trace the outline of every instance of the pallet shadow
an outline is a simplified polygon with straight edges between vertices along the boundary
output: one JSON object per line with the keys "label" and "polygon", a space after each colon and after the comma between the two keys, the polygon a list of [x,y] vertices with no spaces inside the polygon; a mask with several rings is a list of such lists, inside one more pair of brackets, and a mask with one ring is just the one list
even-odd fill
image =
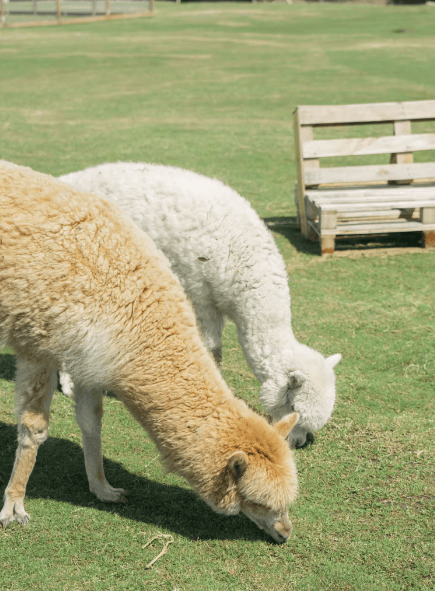
{"label": "pallet shadow", "polygon": [[298,252],[309,254],[315,254],[320,255],[319,243],[309,241],[301,234],[296,216],[291,217],[272,217],[262,218],[263,221],[271,231],[281,234],[285,238],[291,243]]}
{"label": "pallet shadow", "polygon": [[[102,503],[89,491],[81,446],[66,439],[50,438],[40,447],[36,464],[28,483],[26,498],[37,499],[43,498],[118,514],[124,518],[166,529],[193,541],[206,540],[243,540],[274,542],[252,522],[242,515],[228,517],[215,513],[190,490],[171,484],[164,484],[130,473],[121,464],[105,458],[104,465],[108,481],[115,487],[122,487],[130,491],[127,504]],[[16,426],[0,422],[0,448],[2,452],[2,461],[0,465],[0,487],[3,491],[9,479],[14,460],[16,445]]]}
{"label": "pallet shadow", "polygon": [[[335,252],[348,251],[348,252],[369,251],[374,251],[387,248],[413,248],[422,247],[422,232],[404,232],[381,235],[353,236],[340,236],[336,238],[335,245]],[[307,254],[312,254],[320,256],[320,244],[309,240],[302,235],[300,231],[296,216],[292,217],[273,217],[263,218],[264,222],[271,231],[278,233],[285,237],[294,247],[299,252]]]}
{"label": "pallet shadow", "polygon": [[0,353],[0,378],[9,381],[13,381],[15,377],[16,367],[16,359],[15,355],[6,353]]}

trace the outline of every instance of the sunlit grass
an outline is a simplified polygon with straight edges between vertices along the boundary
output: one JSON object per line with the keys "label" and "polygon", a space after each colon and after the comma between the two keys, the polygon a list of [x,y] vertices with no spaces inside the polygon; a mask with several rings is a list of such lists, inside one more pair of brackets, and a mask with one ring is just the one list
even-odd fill
{"label": "sunlit grass", "polygon": [[[290,512],[295,531],[286,546],[276,546],[246,518],[217,516],[193,494],[183,479],[164,473],[153,444],[116,398],[106,397],[103,444],[108,481],[130,490],[129,503],[121,506],[102,504],[88,491],[79,432],[72,403],[60,394],[54,398],[49,439],[42,447],[27,489],[26,508],[33,518],[27,527],[12,526],[0,533],[0,590],[31,591],[181,590],[186,591],[379,590],[432,589],[434,585],[434,414],[435,253],[422,252],[415,237],[381,239],[340,243],[335,257],[320,259],[317,246],[302,239],[295,223],[292,112],[297,105],[429,99],[435,95],[435,76],[430,52],[434,45],[435,9],[425,6],[405,7],[334,4],[157,3],[153,19],[34,29],[0,31],[0,157],[56,175],[106,161],[139,160],[177,165],[223,179],[250,200],[261,216],[273,220],[274,236],[286,261],[292,298],[293,329],[298,339],[328,355],[341,351],[344,360],[337,366],[338,398],[333,417],[305,449],[296,450],[300,484],[299,498]],[[10,349],[0,355],[0,487],[4,489],[12,468],[16,444],[13,392],[14,358]],[[240,350],[233,323],[226,324],[222,374],[231,388],[259,412],[258,385]],[[158,532],[173,535],[174,543],[150,571],[144,566],[161,551],[162,541],[143,548]]]}

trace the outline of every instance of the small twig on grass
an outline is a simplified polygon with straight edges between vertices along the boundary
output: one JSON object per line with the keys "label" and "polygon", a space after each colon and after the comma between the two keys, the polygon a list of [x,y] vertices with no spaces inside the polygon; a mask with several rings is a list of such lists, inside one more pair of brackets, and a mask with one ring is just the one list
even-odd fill
{"label": "small twig on grass", "polygon": [[157,539],[162,539],[166,538],[167,539],[161,552],[152,560],[147,564],[145,568],[148,569],[152,567],[158,559],[160,559],[167,551],[169,545],[174,542],[173,536],[168,534],[158,534],[146,543],[142,548],[143,549],[150,545]]}

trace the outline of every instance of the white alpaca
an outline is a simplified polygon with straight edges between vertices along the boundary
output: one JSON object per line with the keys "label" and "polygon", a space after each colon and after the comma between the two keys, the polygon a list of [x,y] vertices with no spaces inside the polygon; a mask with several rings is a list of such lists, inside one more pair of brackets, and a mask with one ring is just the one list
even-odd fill
{"label": "white alpaca", "polygon": [[285,439],[297,420],[296,412],[272,426],[231,394],[200,337],[192,309],[167,260],[152,242],[116,205],[94,195],[81,194],[48,176],[0,163],[0,341],[13,347],[17,356],[16,411],[18,418],[18,446],[12,474],[4,495],[4,505],[0,513],[0,523],[5,527],[13,521],[25,524],[30,519],[24,508],[25,489],[40,445],[47,438],[50,404],[57,382],[57,369],[62,363],[75,381],[76,419],[82,431],[86,470],[91,490],[102,500],[121,501],[125,490],[112,488],[105,478],[101,449],[102,388],[112,390],[149,434],[156,445],[167,470],[180,473],[215,511],[232,515],[241,511],[279,542],[285,542],[292,531],[287,508],[297,495],[297,473],[292,454]]}
{"label": "white alpaca", "polygon": [[[265,409],[276,421],[293,410],[299,412],[299,422],[290,435],[292,445],[304,445],[307,433],[321,429],[330,417],[335,403],[335,374],[333,368],[342,359],[340,354],[325,358],[318,352],[298,342],[292,332],[288,278],[283,259],[270,232],[248,202],[235,191],[221,182],[187,170],[154,164],[117,162],[101,165],[58,177],[61,181],[81,190],[99,194],[118,204],[140,228],[147,232],[168,258],[186,293],[192,301],[205,344],[219,364],[222,356],[222,333],[226,315],[236,324],[239,341],[250,367],[261,384],[259,397]],[[66,393],[71,392],[68,376],[60,375]]]}

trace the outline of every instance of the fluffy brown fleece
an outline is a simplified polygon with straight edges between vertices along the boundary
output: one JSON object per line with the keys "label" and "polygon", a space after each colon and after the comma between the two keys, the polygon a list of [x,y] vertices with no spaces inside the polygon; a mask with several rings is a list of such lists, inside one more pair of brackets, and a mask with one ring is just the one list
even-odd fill
{"label": "fluffy brown fleece", "polygon": [[[0,336],[3,342],[14,348],[18,361],[16,394],[19,423],[19,444],[13,472],[5,493],[5,503],[0,515],[0,521],[5,526],[14,519],[24,523],[28,520],[23,505],[26,484],[34,463],[38,447],[47,437],[49,408],[56,381],[53,376],[61,363],[66,367],[82,395],[77,400],[84,438],[85,458],[90,484],[92,479],[88,463],[98,465],[97,476],[102,488],[100,498],[118,500],[105,492],[113,490],[105,479],[97,448],[86,448],[83,416],[87,394],[101,387],[114,391],[149,434],[157,446],[167,470],[183,475],[199,495],[217,511],[232,515],[241,510],[278,541],[286,541],[291,529],[286,506],[296,498],[297,476],[292,453],[284,439],[297,421],[297,415],[290,415],[274,426],[248,408],[246,404],[232,395],[202,342],[196,326],[194,313],[167,261],[148,236],[142,232],[113,204],[101,198],[72,190],[48,176],[0,163]],[[88,416],[92,422],[103,415],[98,398]]]}

